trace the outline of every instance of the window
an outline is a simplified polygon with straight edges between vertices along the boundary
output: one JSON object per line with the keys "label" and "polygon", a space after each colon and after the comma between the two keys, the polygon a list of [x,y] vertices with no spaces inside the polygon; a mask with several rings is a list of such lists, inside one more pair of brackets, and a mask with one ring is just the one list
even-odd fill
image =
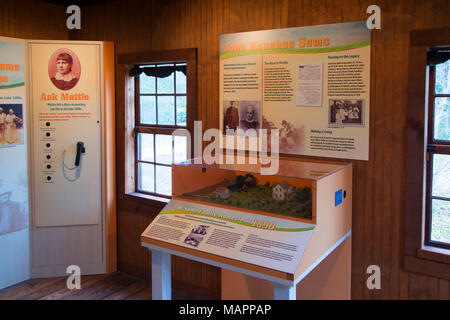
{"label": "window", "polygon": [[408,77],[406,139],[406,166],[404,206],[405,223],[404,232],[404,254],[403,267],[407,271],[450,280],[450,186],[448,182],[450,177],[450,64],[450,56],[448,40],[450,36],[450,28],[437,29],[411,30],[410,35]]}
{"label": "window", "polygon": [[140,65],[139,70],[148,70],[135,77],[135,104],[136,108],[135,112],[136,118],[135,122],[136,140],[135,144],[136,156],[136,191],[170,198],[172,189],[171,163],[187,160],[187,144],[186,137],[172,136],[172,132],[177,129],[185,129],[187,122],[187,100],[186,63],[184,63]]}
{"label": "window", "polygon": [[171,197],[172,191],[172,163],[185,160],[187,156],[193,150],[186,150],[191,144],[182,136],[171,136],[175,129],[187,129],[192,136],[194,121],[196,117],[196,89],[197,49],[177,49],[173,50],[120,54],[116,57],[118,64],[123,66],[117,70],[119,86],[123,85],[124,91],[118,90],[118,100],[124,101],[123,112],[118,114],[117,121],[117,143],[118,149],[117,166],[124,169],[118,171],[117,176],[119,197],[126,199],[141,201],[153,206],[159,207]]}
{"label": "window", "polygon": [[450,249],[450,141],[450,59],[446,62],[430,67],[429,80],[428,135],[427,139],[426,190],[425,240],[424,241],[426,245]]}

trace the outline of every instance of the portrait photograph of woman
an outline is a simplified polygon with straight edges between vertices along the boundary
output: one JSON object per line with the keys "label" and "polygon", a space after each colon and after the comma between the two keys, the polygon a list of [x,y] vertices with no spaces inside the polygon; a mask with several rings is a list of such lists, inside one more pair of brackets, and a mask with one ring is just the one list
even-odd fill
{"label": "portrait photograph of woman", "polygon": [[70,90],[76,86],[80,78],[81,73],[81,69],[80,62],[76,54],[72,51],[68,49],[62,48],[54,52],[50,58],[48,66],[48,71],[50,79],[55,86],[57,88],[61,90]]}

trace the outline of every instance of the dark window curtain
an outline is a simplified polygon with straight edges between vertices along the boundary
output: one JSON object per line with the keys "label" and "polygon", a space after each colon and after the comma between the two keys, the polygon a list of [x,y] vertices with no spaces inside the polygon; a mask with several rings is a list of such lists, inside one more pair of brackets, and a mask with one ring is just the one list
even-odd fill
{"label": "dark window curtain", "polygon": [[133,77],[137,77],[141,75],[143,73],[147,75],[147,76],[151,76],[159,78],[164,78],[170,76],[173,72],[177,71],[184,72],[182,73],[186,75],[186,65],[182,65],[178,66],[166,66],[148,67],[136,66],[130,70],[130,71],[129,75]]}
{"label": "dark window curtain", "polygon": [[430,66],[435,66],[439,64],[445,63],[446,61],[450,59],[450,48],[431,48],[427,56],[427,65]]}

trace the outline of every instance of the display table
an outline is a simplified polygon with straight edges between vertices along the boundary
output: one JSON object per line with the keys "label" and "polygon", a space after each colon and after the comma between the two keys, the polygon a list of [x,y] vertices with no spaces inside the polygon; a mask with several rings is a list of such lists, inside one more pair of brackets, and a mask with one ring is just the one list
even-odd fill
{"label": "display table", "polygon": [[[277,176],[258,175],[258,167],[241,165],[220,165],[214,166],[196,165],[191,161],[173,166],[173,200],[166,206],[141,235],[142,245],[152,251],[152,299],[171,299],[171,254],[221,268],[226,272],[235,272],[272,283],[274,299],[297,299],[297,285],[346,240],[351,234],[351,201],[352,165],[317,162],[305,162],[282,160]],[[222,282],[222,297],[224,291],[233,292],[233,287],[239,288],[238,277]],[[350,274],[349,260],[344,266],[344,272]],[[243,298],[252,299],[251,295]]]}
{"label": "display table", "polygon": [[235,266],[204,258],[159,246],[144,242],[141,244],[152,252],[152,298],[155,300],[171,300],[171,255],[177,256],[236,272],[262,279],[270,281],[273,285],[273,296],[275,300],[296,300],[296,286],[312,269],[323,261],[329,254],[343,243],[350,235],[351,230],[314,263],[308,273],[304,274],[293,280],[282,279]]}

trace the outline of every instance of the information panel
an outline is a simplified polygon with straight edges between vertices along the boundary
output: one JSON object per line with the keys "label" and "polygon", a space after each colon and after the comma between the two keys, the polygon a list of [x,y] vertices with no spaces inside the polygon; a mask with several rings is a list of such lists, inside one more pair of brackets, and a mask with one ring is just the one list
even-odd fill
{"label": "information panel", "polygon": [[[26,113],[25,98],[24,42],[22,40],[0,37],[0,166],[3,170],[0,170],[0,236],[24,229],[28,232],[28,187],[26,132],[25,113]],[[27,234],[18,243],[22,244],[29,239]],[[4,257],[0,256],[0,260]]]}
{"label": "information panel", "polygon": [[25,40],[0,37],[0,169],[0,289],[10,286],[22,281],[29,279],[30,260],[29,253],[29,221],[27,147],[27,116],[25,74]]}
{"label": "information panel", "polygon": [[0,236],[9,233],[28,228],[28,188],[26,132],[25,112],[26,114],[25,99],[24,43],[22,40],[0,37],[0,166],[3,170],[0,170]]}
{"label": "information panel", "polygon": [[347,23],[240,33],[220,35],[220,125],[225,139],[225,147],[239,145],[238,141],[234,142],[226,141],[237,136],[241,141],[246,136],[257,135],[261,137],[259,129],[267,129],[268,141],[272,129],[278,129],[280,137],[279,146],[279,153],[365,160],[369,159],[369,125],[371,32],[367,29],[365,21]]}
{"label": "information panel", "polygon": [[29,44],[31,96],[33,152],[32,170],[33,174],[33,196],[36,227],[98,224],[101,217],[101,90],[100,83],[101,79],[100,44],[86,44],[39,42]]}
{"label": "information panel", "polygon": [[315,225],[291,220],[278,218],[239,211],[176,200],[171,200],[142,234],[145,237],[220,256],[288,273],[293,274],[297,267],[313,232]]}

